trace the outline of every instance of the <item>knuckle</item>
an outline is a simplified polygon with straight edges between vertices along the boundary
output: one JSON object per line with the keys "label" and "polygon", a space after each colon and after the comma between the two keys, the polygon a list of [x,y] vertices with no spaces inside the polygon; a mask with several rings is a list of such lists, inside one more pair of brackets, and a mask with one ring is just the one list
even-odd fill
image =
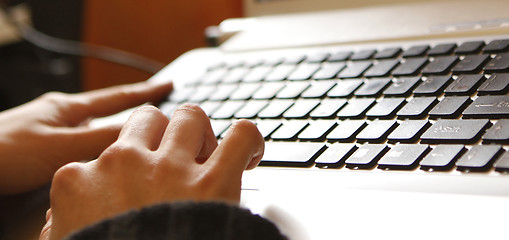
{"label": "knuckle", "polygon": [[59,191],[72,191],[77,182],[85,170],[82,163],[74,162],[67,164],[62,167],[56,171],[53,177],[52,185],[52,189]]}
{"label": "knuckle", "polygon": [[40,99],[52,103],[60,103],[67,100],[69,94],[66,94],[66,93],[51,91],[53,92],[47,92],[40,96]]}
{"label": "knuckle", "polygon": [[127,160],[130,164],[135,164],[141,162],[144,158],[144,153],[142,148],[136,145],[118,142],[115,142],[102,153],[98,160],[98,164],[105,166],[111,166],[116,168],[119,167],[124,166]]}

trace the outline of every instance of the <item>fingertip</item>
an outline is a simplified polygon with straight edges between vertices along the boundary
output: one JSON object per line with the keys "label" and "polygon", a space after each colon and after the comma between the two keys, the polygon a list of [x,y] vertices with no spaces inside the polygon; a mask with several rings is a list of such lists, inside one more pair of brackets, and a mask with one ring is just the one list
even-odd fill
{"label": "fingertip", "polygon": [[[236,153],[231,155],[232,157],[237,158],[241,158],[245,160],[245,164],[242,169],[247,170],[255,168],[259,163],[264,153],[264,140],[258,129],[254,123],[248,120],[243,119],[235,121],[229,129],[224,138],[221,144],[224,144],[230,146],[226,151],[232,153]],[[236,148],[234,149],[228,149],[230,148]]]}

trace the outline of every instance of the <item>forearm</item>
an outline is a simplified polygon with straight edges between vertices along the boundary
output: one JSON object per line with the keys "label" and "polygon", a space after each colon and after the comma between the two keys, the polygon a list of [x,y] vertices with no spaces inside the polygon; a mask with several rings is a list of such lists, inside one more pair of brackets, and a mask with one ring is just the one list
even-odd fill
{"label": "forearm", "polygon": [[92,225],[73,234],[66,239],[70,240],[93,239],[211,239],[242,239],[246,240],[255,239],[286,239],[272,223],[258,215],[254,215],[248,210],[226,204],[209,202],[205,203],[181,202],[172,204],[161,204],[130,212],[100,222]]}

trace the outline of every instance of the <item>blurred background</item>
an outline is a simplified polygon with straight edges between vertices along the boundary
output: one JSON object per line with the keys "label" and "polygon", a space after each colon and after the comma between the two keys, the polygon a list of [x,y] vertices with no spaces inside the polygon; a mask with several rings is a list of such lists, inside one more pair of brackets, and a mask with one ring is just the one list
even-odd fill
{"label": "blurred background", "polygon": [[207,46],[205,29],[210,26],[217,26],[223,19],[242,17],[248,17],[280,13],[287,13],[373,6],[390,3],[417,2],[424,0],[248,0],[156,0],[144,1],[106,0],[0,0],[7,7],[23,5],[30,22],[36,30],[54,37],[111,47],[139,55],[154,61],[155,70],[145,71],[93,58],[54,53],[22,40],[3,39],[2,31],[6,30],[5,21],[0,15],[0,111],[22,104],[48,91],[76,92],[96,89],[124,83],[131,83],[146,80],[156,71],[190,49]]}
{"label": "blurred background", "polygon": [[[224,19],[242,16],[242,2],[237,0],[217,0],[213,1],[201,0],[152,0],[148,1],[100,0],[10,0],[5,2],[9,7],[23,3],[29,11],[30,21],[35,29],[54,37],[108,46],[134,53],[156,61],[163,66],[190,49],[206,46],[204,30],[209,26],[218,24]],[[142,81],[150,77],[152,73],[96,59],[54,53],[35,46],[25,41],[4,41],[0,40],[0,111],[16,106],[32,99],[48,91],[76,92],[101,88],[118,84]]]}

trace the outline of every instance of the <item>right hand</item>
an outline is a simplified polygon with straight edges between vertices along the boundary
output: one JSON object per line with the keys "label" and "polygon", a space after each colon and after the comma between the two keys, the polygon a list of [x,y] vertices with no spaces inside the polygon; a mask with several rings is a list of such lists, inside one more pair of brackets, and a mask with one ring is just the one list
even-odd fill
{"label": "right hand", "polygon": [[164,202],[185,201],[220,201],[237,204],[240,200],[241,180],[243,171],[257,166],[263,154],[264,140],[253,123],[246,120],[235,121],[219,146],[213,133],[207,116],[199,107],[192,105],[184,105],[175,112],[170,121],[155,107],[142,107],[135,111],[122,129],[118,140],[103,152],[97,160],[86,163],[71,163],[58,170],[54,177],[51,192],[51,206],[46,225],[41,234],[41,239],[60,239],[74,231],[101,220],[129,210]]}

